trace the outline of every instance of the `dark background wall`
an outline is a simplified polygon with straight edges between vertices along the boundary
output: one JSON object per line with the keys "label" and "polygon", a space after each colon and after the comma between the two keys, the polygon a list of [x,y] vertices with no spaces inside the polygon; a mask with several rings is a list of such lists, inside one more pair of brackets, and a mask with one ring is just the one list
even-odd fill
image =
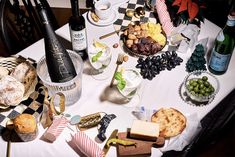
{"label": "dark background wall", "polygon": [[205,17],[214,23],[221,27],[222,27],[226,24],[227,16],[228,15],[230,10],[233,9],[235,9],[235,0],[204,0],[206,4],[207,9],[206,7]]}

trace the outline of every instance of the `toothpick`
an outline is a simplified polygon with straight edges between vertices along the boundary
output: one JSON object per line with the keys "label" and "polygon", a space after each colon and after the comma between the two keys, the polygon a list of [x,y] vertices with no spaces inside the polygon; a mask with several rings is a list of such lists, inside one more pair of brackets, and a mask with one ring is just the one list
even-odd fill
{"label": "toothpick", "polygon": [[113,86],[113,85],[115,78],[115,74],[118,70],[120,65],[124,62],[127,62],[128,60],[128,56],[126,54],[120,53],[119,53],[116,63],[117,65],[112,78],[110,85],[111,89]]}

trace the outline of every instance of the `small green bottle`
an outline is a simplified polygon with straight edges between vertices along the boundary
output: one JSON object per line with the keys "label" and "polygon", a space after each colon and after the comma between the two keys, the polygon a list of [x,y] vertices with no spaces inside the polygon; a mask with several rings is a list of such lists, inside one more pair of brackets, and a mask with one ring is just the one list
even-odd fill
{"label": "small green bottle", "polygon": [[234,12],[233,12],[228,15],[228,19],[224,28],[220,31],[215,40],[214,47],[213,47],[209,61],[208,67],[209,71],[213,73],[214,74],[219,75],[223,74],[227,71],[230,60],[234,49],[235,43],[234,31],[235,21],[235,16]]}

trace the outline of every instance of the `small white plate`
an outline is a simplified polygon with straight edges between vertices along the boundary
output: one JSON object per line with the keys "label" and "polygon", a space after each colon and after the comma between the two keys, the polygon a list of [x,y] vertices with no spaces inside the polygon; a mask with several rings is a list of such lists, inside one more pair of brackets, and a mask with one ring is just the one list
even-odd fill
{"label": "small white plate", "polygon": [[118,18],[118,11],[117,11],[113,9],[112,12],[113,13],[109,16],[111,17],[105,20],[100,20],[97,22],[94,21],[91,17],[91,11],[88,12],[87,17],[88,15],[88,20],[93,24],[99,26],[107,26],[113,24]]}

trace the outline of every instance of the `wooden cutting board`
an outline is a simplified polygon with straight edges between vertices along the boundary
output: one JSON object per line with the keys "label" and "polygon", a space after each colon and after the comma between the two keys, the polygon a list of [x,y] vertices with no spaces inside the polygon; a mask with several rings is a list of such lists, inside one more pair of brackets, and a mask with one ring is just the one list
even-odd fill
{"label": "wooden cutting board", "polygon": [[117,152],[118,156],[136,156],[140,157],[151,156],[151,147],[153,146],[157,148],[160,147],[164,146],[165,140],[163,137],[159,137],[155,142],[153,141],[147,141],[141,140],[130,138],[129,133],[125,132],[121,132],[123,133],[118,133],[118,138],[121,139],[132,141],[136,143],[136,145],[134,146],[127,146],[117,145]]}

